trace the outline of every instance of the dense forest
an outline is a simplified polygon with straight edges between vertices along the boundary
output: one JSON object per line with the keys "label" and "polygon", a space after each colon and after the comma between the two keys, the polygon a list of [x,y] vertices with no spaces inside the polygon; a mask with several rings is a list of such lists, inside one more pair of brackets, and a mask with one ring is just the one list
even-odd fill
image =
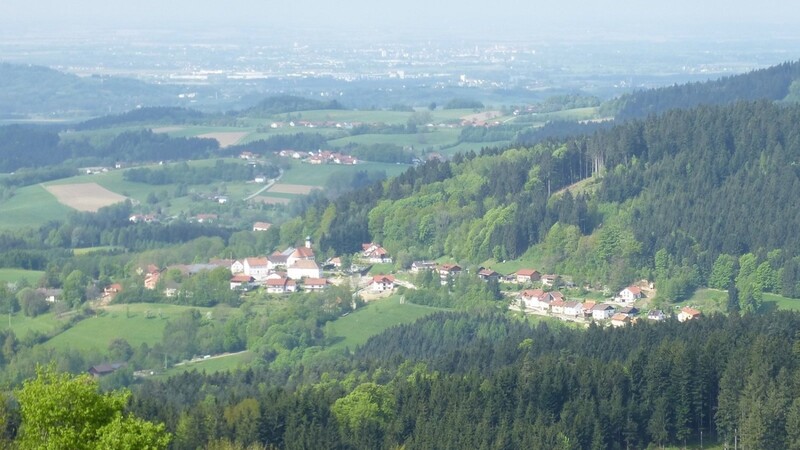
{"label": "dense forest", "polygon": [[587,332],[531,325],[506,316],[444,313],[393,329],[371,340],[351,358],[318,359],[289,370],[254,370],[209,376],[188,373],[163,382],[148,382],[136,388],[131,410],[138,416],[165,424],[174,434],[173,449],[193,449],[223,439],[244,446],[256,442],[281,448],[465,448],[622,449],[704,442],[734,442],[745,448],[800,448],[800,400],[797,396],[797,342],[798,315],[788,313],[763,316],[716,316],[692,323],[641,324],[623,329],[588,328]]}

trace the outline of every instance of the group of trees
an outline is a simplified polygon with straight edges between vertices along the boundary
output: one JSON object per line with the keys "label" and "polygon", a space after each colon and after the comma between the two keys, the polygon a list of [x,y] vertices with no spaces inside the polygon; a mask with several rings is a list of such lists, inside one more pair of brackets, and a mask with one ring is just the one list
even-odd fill
{"label": "group of trees", "polygon": [[734,439],[745,448],[800,448],[800,401],[797,397],[797,354],[782,350],[797,347],[798,314],[710,316],[684,325],[674,321],[615,329],[574,330],[539,326],[496,314],[438,313],[413,324],[395,327],[374,338],[352,355],[331,355],[288,366],[262,367],[234,373],[209,375],[188,372],[165,381],[149,381],[135,388],[131,412],[147,420],[164,423],[174,435],[173,448],[190,449],[225,440],[242,447],[253,444],[289,449],[310,445],[332,448],[392,448],[399,446],[438,448],[476,448],[499,445],[511,448],[615,449],[699,443],[733,443]]}

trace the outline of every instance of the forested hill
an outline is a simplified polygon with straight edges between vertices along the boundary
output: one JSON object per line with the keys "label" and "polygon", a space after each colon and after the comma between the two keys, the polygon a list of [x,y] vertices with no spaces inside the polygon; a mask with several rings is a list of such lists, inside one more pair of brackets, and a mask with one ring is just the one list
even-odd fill
{"label": "forested hill", "polygon": [[779,101],[785,99],[795,101],[800,100],[800,61],[795,61],[739,75],[725,77],[717,80],[684,84],[635,92],[624,95],[616,101],[618,109],[617,120],[623,120],[646,117],[651,114],[658,114],[671,109],[686,109],[701,105],[716,105],[727,104],[742,100],[766,100]]}
{"label": "forested hill", "polygon": [[147,382],[137,387],[131,407],[136,416],[164,423],[174,434],[173,449],[205,448],[209,441],[230,440],[244,446],[257,442],[270,448],[429,448],[452,449],[475,448],[596,449],[648,448],[652,445],[684,446],[688,443],[739,443],[743,448],[796,449],[800,443],[800,398],[798,394],[798,337],[799,315],[790,313],[743,317],[718,315],[689,323],[640,324],[622,329],[591,327],[586,331],[547,328],[502,316],[444,313],[386,331],[352,356],[306,364],[288,372],[259,369],[209,376],[191,372],[162,382]]}
{"label": "forested hill", "polygon": [[704,107],[687,111],[671,111],[660,117],[632,123],[596,135],[589,144],[590,148],[604,148],[608,170],[599,193],[601,200],[620,203],[634,198],[634,231],[649,255],[663,247],[679,259],[688,258],[707,268],[720,253],[736,255],[782,249],[786,258],[800,255],[800,242],[792,238],[800,221],[800,146],[800,106],[782,107],[764,101],[730,106]]}
{"label": "forested hill", "polygon": [[258,114],[268,115],[294,112],[312,110],[343,109],[343,106],[336,100],[324,101],[289,95],[268,97],[252,107],[242,112],[249,115],[260,115]]}
{"label": "forested hill", "polygon": [[[719,254],[738,256],[751,252],[764,260],[768,251],[782,250],[772,261],[774,271],[794,266],[800,253],[800,243],[791,237],[800,222],[800,130],[800,106],[779,106],[766,101],[674,111],[643,121],[630,122],[585,138],[543,143],[530,148],[458,156],[448,163],[430,162],[376,187],[331,200],[320,200],[292,225],[301,233],[313,234],[324,247],[340,252],[356,251],[361,242],[379,241],[403,263],[420,258],[453,257],[459,261],[478,263],[492,257],[499,260],[519,257],[534,245],[550,270],[573,274],[585,279],[615,284],[652,268],[657,251],[667,251],[676,265],[691,268],[695,282],[705,282]],[[593,174],[597,175],[569,193],[551,194]]]}
{"label": "forested hill", "polygon": [[56,112],[61,114],[88,115],[96,115],[127,111],[141,105],[173,105],[177,103],[180,87],[154,85],[131,79],[115,77],[80,77],[40,66],[0,63],[0,110],[4,114],[15,115],[42,114]]}

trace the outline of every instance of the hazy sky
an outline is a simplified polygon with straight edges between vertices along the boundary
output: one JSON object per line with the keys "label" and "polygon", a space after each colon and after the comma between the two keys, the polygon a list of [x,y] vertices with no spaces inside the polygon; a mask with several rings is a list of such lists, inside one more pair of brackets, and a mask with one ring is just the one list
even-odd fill
{"label": "hazy sky", "polygon": [[650,30],[681,32],[704,30],[720,31],[727,34],[744,33],[774,25],[783,29],[800,28],[800,2],[788,0],[685,0],[656,1],[640,0],[560,0],[540,1],[502,0],[479,1],[463,0],[405,0],[388,2],[361,0],[290,0],[278,1],[230,0],[0,0],[0,25],[17,29],[75,27],[86,29],[145,27],[240,27],[324,28],[358,32],[365,29],[382,29],[400,34],[423,30],[468,33],[490,37],[530,32],[543,27],[593,30],[600,31],[621,28],[643,32]]}

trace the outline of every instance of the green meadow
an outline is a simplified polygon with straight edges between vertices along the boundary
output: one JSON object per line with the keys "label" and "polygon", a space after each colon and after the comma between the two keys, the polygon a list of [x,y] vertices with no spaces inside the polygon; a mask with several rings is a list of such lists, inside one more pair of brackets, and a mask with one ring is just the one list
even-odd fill
{"label": "green meadow", "polygon": [[377,335],[392,326],[402,324],[411,323],[421,318],[439,311],[443,311],[443,309],[407,303],[401,303],[401,296],[395,295],[388,298],[371,302],[364,307],[334,321],[329,326],[334,336],[339,339],[336,343],[328,347],[328,351],[337,351],[347,348],[354,350],[357,346],[362,345],[371,337]]}
{"label": "green meadow", "polygon": [[58,202],[55,197],[39,185],[32,185],[16,189],[14,196],[0,204],[0,229],[5,229],[38,226],[49,221],[61,219],[74,210]]}
{"label": "green meadow", "polygon": [[186,311],[195,309],[204,314],[214,310],[210,308],[191,307],[167,304],[152,304],[141,303],[125,305],[112,305],[95,315],[82,320],[64,332],[47,341],[44,345],[60,350],[70,348],[84,351],[95,350],[102,352],[106,351],[110,342],[118,338],[124,338],[134,349],[144,343],[151,345],[161,341],[164,329],[169,319],[177,317]]}
{"label": "green meadow", "polygon": [[0,283],[11,283],[26,280],[29,285],[35,285],[41,278],[44,273],[43,271],[28,270],[9,268],[2,268],[0,271]]}

